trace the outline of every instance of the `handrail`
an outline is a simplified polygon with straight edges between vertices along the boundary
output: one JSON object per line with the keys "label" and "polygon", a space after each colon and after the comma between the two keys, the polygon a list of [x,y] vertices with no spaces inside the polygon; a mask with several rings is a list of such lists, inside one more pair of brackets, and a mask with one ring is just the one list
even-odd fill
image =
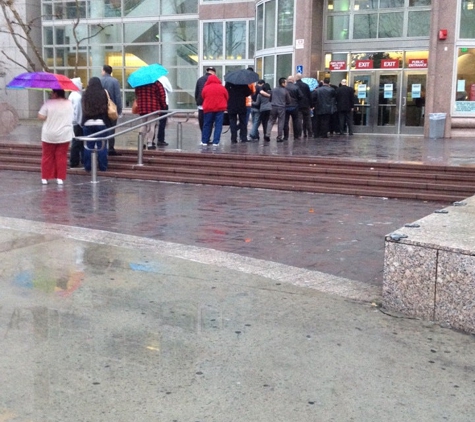
{"label": "handrail", "polygon": [[[90,150],[92,155],[91,172],[92,178],[91,183],[97,183],[97,152],[106,148],[107,143],[105,141],[125,134],[147,125],[157,122],[165,118],[181,113],[187,114],[185,122],[189,121],[190,113],[195,113],[195,110],[185,109],[175,109],[173,110],[161,110],[157,111],[131,119],[117,125],[86,136],[77,136],[72,139],[76,140],[83,141],[85,149]],[[143,141],[142,134],[139,132],[138,143],[138,157],[137,164],[142,167],[143,164]],[[115,133],[116,129],[144,119],[158,114],[159,117],[135,125]],[[182,131],[181,122],[178,122],[177,131],[177,146],[181,149],[182,141]],[[91,149],[87,147],[87,141],[104,141],[100,149]],[[102,134],[108,134],[104,136],[97,136]]]}

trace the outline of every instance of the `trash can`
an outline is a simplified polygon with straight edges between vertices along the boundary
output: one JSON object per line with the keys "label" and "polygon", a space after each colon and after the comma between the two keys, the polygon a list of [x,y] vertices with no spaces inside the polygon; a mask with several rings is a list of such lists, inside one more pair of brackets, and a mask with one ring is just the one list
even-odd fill
{"label": "trash can", "polygon": [[439,138],[444,138],[445,132],[446,113],[429,113],[429,137],[434,139]]}

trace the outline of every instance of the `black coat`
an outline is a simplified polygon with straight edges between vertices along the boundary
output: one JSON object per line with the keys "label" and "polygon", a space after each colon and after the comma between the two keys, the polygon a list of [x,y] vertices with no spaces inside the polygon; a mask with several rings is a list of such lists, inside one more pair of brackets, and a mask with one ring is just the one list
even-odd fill
{"label": "black coat", "polygon": [[299,104],[299,108],[307,108],[311,107],[312,102],[311,95],[310,87],[306,83],[301,80],[298,80],[298,81],[294,83],[297,85],[300,90],[302,94],[302,97]]}
{"label": "black coat", "polygon": [[328,85],[324,85],[316,89],[312,95],[312,101],[315,108],[315,114],[320,115],[329,114],[333,114],[336,110],[335,89]]}
{"label": "black coat", "polygon": [[338,111],[345,112],[349,111],[354,108],[354,97],[355,93],[354,89],[346,85],[343,85],[336,89],[336,95],[337,107]]}
{"label": "black coat", "polygon": [[228,104],[228,113],[243,113],[247,111],[246,102],[246,97],[251,96],[252,92],[248,85],[235,85],[231,83],[226,83],[225,87],[228,91],[229,95]]}

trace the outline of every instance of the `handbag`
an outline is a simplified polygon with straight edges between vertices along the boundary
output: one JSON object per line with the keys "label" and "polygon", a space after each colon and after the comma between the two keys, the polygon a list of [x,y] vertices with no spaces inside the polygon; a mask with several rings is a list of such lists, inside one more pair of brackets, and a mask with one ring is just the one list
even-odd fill
{"label": "handbag", "polygon": [[116,105],[111,99],[107,90],[106,91],[105,89],[108,100],[108,106],[107,113],[110,120],[117,120],[118,118],[117,106]]}
{"label": "handbag", "polygon": [[136,98],[133,102],[132,109],[132,114],[139,114],[138,110],[138,106]]}

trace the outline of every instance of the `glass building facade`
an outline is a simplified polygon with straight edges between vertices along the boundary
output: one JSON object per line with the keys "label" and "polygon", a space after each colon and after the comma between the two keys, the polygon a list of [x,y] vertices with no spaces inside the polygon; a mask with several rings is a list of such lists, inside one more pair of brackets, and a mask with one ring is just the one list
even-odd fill
{"label": "glass building facade", "polygon": [[[130,107],[135,91],[126,83],[129,74],[145,64],[159,62],[166,67],[175,92],[171,98],[170,108],[195,109],[194,90],[196,79],[203,74],[207,66],[215,66],[220,79],[231,70],[252,66],[273,87],[279,77],[291,75],[301,69],[304,76],[321,79],[328,75],[335,86],[345,77],[357,90],[361,132],[420,133],[427,128],[426,112],[448,112],[453,127],[463,127],[470,118],[475,119],[475,0],[251,0],[241,2],[222,0],[41,0],[41,49],[51,71],[81,78],[84,85],[91,76],[99,76],[104,63],[111,65],[122,87],[125,107]],[[438,29],[448,29],[448,40],[438,38]]]}

